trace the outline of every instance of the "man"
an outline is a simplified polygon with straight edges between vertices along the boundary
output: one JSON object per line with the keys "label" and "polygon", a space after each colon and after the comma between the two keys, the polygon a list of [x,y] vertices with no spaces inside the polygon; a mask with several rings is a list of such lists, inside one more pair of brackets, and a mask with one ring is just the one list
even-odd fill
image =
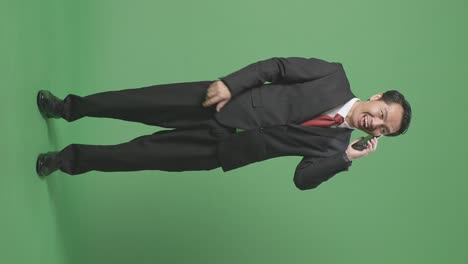
{"label": "man", "polygon": [[288,57],[274,57],[253,63],[218,80],[157,85],[146,87],[98,93],[84,97],[70,94],[62,101],[47,91],[39,91],[37,101],[41,113],[48,118],[63,118],[70,122],[85,116],[116,118],[176,129],[159,131],[151,135],[142,136],[125,143],[109,146],[72,144],[58,152],[47,152],[39,155],[36,164],[37,174],[45,176],[58,169],[72,175],[83,173],[92,170],[104,171],[163,170],[168,171],[209,170],[219,167],[227,171],[260,161],[281,156],[304,156],[294,172],[294,183],[299,190],[313,189],[342,170],[348,170],[353,160],[364,156],[376,150],[378,142],[377,138],[370,140],[366,149],[359,151],[351,147],[350,136],[354,128],[375,136],[397,136],[407,131],[411,118],[411,108],[403,95],[396,91],[373,95],[368,101],[360,101],[352,92],[342,65],[314,58]]}

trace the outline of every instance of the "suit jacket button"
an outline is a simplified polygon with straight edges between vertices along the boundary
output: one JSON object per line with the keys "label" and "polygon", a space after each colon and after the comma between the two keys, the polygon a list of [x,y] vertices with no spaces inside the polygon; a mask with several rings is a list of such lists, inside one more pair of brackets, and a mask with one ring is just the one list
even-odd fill
{"label": "suit jacket button", "polygon": [[259,131],[260,129],[260,133],[264,133],[264,128],[262,127],[260,127]]}

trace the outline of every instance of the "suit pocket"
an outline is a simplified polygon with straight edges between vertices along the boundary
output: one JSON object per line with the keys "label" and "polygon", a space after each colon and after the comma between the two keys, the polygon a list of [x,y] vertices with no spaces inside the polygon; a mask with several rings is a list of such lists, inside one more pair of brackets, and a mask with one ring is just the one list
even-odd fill
{"label": "suit pocket", "polygon": [[251,89],[251,97],[252,107],[256,108],[259,107],[263,107],[262,97],[261,92],[262,91],[261,87],[256,87]]}

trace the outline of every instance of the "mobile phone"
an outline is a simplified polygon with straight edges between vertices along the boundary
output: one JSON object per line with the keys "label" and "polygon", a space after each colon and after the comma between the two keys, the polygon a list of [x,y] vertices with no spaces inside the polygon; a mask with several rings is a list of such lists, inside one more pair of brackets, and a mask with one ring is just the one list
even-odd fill
{"label": "mobile phone", "polygon": [[[352,145],[353,148],[360,151],[364,150],[367,146],[367,142],[376,136],[371,135],[368,135]],[[377,138],[379,137],[381,136],[377,136]]]}

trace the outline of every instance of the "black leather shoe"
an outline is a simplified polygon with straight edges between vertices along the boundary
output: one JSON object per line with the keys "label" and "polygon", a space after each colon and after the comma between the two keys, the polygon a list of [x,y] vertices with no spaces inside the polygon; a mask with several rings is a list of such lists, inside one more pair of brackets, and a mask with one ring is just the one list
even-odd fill
{"label": "black leather shoe", "polygon": [[59,169],[59,161],[57,156],[58,152],[56,150],[55,152],[51,152],[43,153],[39,154],[36,161],[36,171],[39,176],[46,176],[50,174]]}
{"label": "black leather shoe", "polygon": [[50,91],[44,90],[40,90],[37,94],[37,105],[40,112],[43,117],[48,118],[61,118],[61,115],[63,111],[64,102],[60,99],[53,95]]}

